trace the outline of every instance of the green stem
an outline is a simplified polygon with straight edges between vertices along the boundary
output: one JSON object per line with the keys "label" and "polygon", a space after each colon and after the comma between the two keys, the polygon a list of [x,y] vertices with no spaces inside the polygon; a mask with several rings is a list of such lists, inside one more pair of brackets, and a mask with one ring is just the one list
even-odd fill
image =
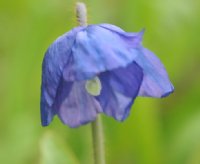
{"label": "green stem", "polygon": [[104,145],[103,128],[100,116],[97,116],[96,120],[93,122],[92,123],[92,130],[93,144],[94,154],[94,158],[95,164],[105,164],[105,160]]}

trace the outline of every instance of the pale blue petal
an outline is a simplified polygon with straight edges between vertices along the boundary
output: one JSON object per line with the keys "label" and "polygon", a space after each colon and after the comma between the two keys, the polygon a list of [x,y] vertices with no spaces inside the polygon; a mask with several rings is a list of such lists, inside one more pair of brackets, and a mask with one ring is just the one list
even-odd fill
{"label": "pale blue petal", "polygon": [[122,29],[114,25],[108,24],[100,24],[99,26],[103,27],[103,28],[107,29],[116,33],[125,40],[127,45],[129,45],[133,48],[137,48],[137,47],[141,46],[142,41],[145,29],[144,31],[144,29],[139,32],[136,33],[128,32],[123,31]]}
{"label": "pale blue petal", "polygon": [[[80,81],[82,82],[73,82],[70,92],[66,95],[65,92],[65,87],[67,87],[68,86],[64,86],[60,93],[61,99],[60,104],[58,107],[58,115],[64,124],[66,124],[70,127],[74,128],[92,121],[96,119],[96,117],[97,113],[102,112],[102,110],[99,103],[93,96],[89,95],[85,89],[85,81]],[[66,91],[68,90],[67,88]]]}
{"label": "pale blue petal", "polygon": [[[65,80],[83,80],[94,77],[101,72],[114,69],[120,67],[124,67],[131,63],[135,59],[139,52],[137,49],[136,50],[130,42],[134,40],[130,37],[125,37],[119,34],[112,30],[102,27],[99,25],[91,25],[83,30],[77,33],[75,42],[72,49],[72,56],[71,61],[74,63],[69,67],[67,64],[63,74]],[[133,37],[137,39],[142,36],[139,35]],[[74,74],[76,76],[70,76]]]}
{"label": "pale blue petal", "polygon": [[168,95],[173,92],[174,88],[170,81],[168,77],[168,75],[163,65],[157,57],[150,51],[148,49],[142,48],[141,51],[142,52],[141,55],[136,58],[136,61],[143,70],[144,74],[144,77],[141,88],[140,89],[139,96],[158,97],[158,98],[167,96]]}

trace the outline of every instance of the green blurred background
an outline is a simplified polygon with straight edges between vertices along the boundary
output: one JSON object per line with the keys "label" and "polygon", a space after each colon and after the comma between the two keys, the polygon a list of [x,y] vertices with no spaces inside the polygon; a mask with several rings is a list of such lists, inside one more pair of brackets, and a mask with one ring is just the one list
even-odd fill
{"label": "green blurred background", "polygon": [[[132,108],[131,114],[125,122],[119,123],[113,119],[103,115],[104,128],[105,132],[106,158],[108,164],[200,164],[200,43],[200,1],[196,0],[125,0],[121,1],[107,0],[89,0],[85,1],[88,6],[90,24],[101,23],[109,23],[117,25],[127,31],[138,31],[144,28],[146,29],[143,44],[157,54],[164,64],[175,87],[175,93],[164,99],[138,98]],[[43,128],[40,124],[40,99],[41,65],[44,53],[49,45],[60,35],[76,26],[74,11],[75,0],[1,0],[0,3],[0,164],[74,164],[78,163],[85,164],[92,164],[92,150],[90,124],[76,129],[71,129],[61,123],[58,118],[54,119],[50,126]]]}

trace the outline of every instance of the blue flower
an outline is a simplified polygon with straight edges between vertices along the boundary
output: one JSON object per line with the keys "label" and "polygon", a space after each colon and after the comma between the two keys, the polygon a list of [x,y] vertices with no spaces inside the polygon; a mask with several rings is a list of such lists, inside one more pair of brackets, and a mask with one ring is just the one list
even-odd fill
{"label": "blue flower", "polygon": [[144,31],[137,33],[128,33],[113,25],[107,24],[100,24],[98,25],[91,25],[84,27],[77,27],[59,37],[48,49],[43,60],[42,71],[41,102],[41,118],[43,126],[47,126],[52,120],[54,115],[58,115],[62,122],[71,127],[77,127],[92,121],[96,118],[97,114],[102,112],[109,116],[113,117],[119,121],[125,120],[129,115],[132,104],[137,96],[159,97],[164,97],[172,93],[174,89],[169,79],[166,71],[163,65],[157,57],[150,51],[142,46],[142,38]]}

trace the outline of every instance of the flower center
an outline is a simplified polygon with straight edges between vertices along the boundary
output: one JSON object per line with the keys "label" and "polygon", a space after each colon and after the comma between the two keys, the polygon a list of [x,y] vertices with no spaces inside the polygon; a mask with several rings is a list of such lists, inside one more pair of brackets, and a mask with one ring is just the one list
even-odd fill
{"label": "flower center", "polygon": [[100,95],[101,89],[102,89],[101,82],[97,76],[93,78],[94,79],[88,80],[86,82],[85,87],[87,92],[93,96],[96,96]]}

